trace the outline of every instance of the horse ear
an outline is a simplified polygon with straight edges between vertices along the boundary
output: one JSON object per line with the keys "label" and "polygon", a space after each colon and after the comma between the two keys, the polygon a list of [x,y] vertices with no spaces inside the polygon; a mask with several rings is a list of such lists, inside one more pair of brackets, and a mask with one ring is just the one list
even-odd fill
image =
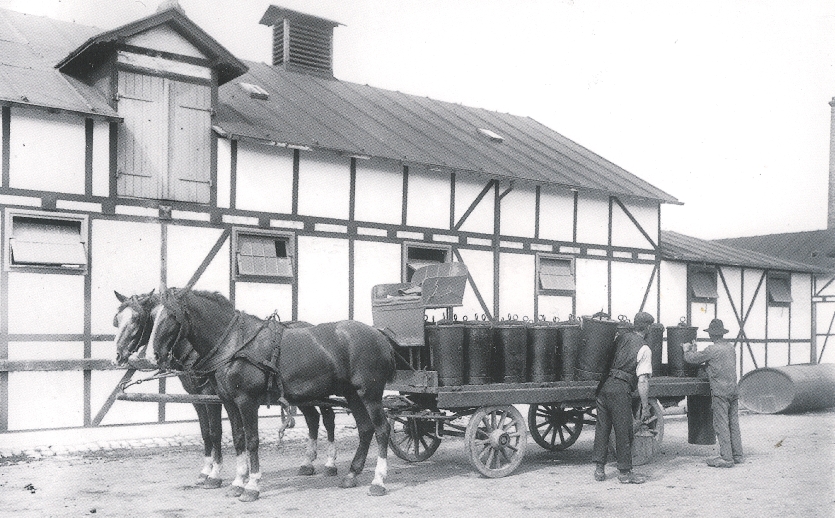
{"label": "horse ear", "polygon": [[118,292],[114,290],[114,293],[119,302],[122,303],[126,300],[128,298],[122,295]]}

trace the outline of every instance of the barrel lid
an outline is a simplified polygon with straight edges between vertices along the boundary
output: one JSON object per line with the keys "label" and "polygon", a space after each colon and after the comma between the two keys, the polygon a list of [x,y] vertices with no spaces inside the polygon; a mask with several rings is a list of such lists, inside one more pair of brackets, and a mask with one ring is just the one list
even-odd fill
{"label": "barrel lid", "polygon": [[740,401],[746,408],[758,413],[771,414],[783,411],[791,404],[795,396],[795,387],[790,377],[783,371],[772,368],[762,368],[750,372],[743,376],[738,385]]}

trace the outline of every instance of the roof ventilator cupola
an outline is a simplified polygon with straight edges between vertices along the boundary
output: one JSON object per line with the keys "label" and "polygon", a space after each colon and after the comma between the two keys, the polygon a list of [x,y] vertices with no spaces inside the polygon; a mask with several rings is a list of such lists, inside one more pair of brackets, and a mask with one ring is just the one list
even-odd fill
{"label": "roof ventilator cupola", "polygon": [[305,73],[329,78],[333,78],[333,29],[340,23],[273,5],[269,7],[259,23],[273,28],[273,66],[283,68],[289,71]]}

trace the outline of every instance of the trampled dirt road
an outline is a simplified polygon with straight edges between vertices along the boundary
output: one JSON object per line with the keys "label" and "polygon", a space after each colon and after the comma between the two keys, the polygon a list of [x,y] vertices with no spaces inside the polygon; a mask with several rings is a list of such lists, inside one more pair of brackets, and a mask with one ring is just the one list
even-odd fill
{"label": "trampled dirt road", "polygon": [[[744,414],[740,417],[747,462],[730,469],[709,468],[703,461],[716,453],[716,446],[688,446],[685,419],[667,418],[662,455],[637,470],[649,476],[649,482],[639,486],[618,484],[614,465],[608,466],[609,479],[601,483],[592,480],[591,448],[594,428],[587,426],[574,446],[558,455],[545,452],[529,439],[527,453],[518,471],[503,479],[485,479],[468,464],[462,439],[446,438],[435,455],[423,463],[409,464],[389,454],[388,496],[370,497],[366,491],[373,475],[374,461],[371,457],[357,489],[339,489],[338,480],[321,475],[324,450],[321,442],[316,476],[295,476],[304,446],[300,439],[286,441],[281,452],[272,444],[263,445],[263,474],[261,500],[247,505],[225,495],[234,470],[233,452],[227,451],[223,489],[207,490],[190,485],[199,469],[200,453],[194,446],[111,451],[0,464],[0,516],[141,516],[145,517],[240,516],[346,517],[385,516],[452,517],[473,516],[564,516],[581,517],[623,516],[824,517],[835,516],[835,410],[787,416]],[[344,474],[356,446],[355,430],[343,429],[340,433],[338,468]]]}

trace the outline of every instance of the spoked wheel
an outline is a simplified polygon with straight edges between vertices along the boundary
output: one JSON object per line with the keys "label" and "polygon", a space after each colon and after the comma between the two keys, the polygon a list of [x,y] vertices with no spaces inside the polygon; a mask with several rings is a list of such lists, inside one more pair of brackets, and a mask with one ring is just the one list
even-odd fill
{"label": "spoked wheel", "polygon": [[434,420],[411,417],[403,417],[396,415],[389,415],[389,422],[391,429],[389,444],[391,449],[396,456],[408,462],[418,462],[423,461],[431,457],[440,445],[441,439],[436,433],[436,425]]}
{"label": "spoked wheel", "polygon": [[520,464],[525,452],[527,437],[523,418],[520,412],[513,406],[480,407],[471,418],[465,432],[465,442],[470,462],[482,475],[491,478],[503,477],[513,472]]}
{"label": "spoked wheel", "polygon": [[528,428],[534,441],[545,449],[554,452],[564,450],[573,444],[581,433],[588,409],[582,408],[564,407],[560,404],[531,404],[528,410]]}

